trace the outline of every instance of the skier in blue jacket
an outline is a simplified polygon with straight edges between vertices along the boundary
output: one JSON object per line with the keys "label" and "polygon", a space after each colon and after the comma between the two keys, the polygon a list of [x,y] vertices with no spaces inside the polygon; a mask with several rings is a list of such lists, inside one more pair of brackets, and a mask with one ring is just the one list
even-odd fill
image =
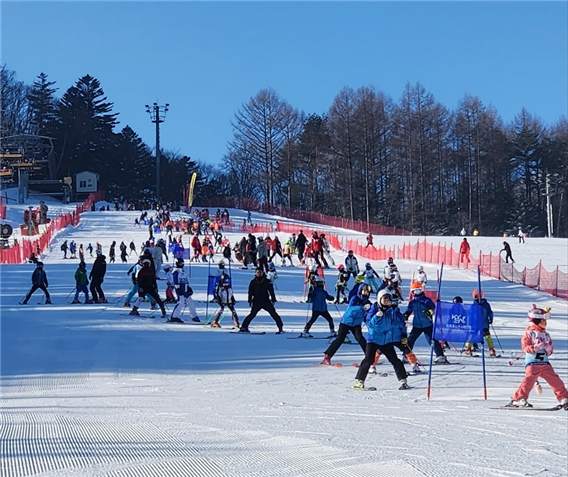
{"label": "skier in blue jacket", "polygon": [[339,326],[338,335],[325,352],[324,358],[321,364],[327,365],[331,364],[331,359],[343,343],[349,332],[352,333],[364,352],[367,344],[362,332],[362,324],[364,320],[366,312],[371,308],[371,304],[369,297],[372,288],[366,284],[359,285],[357,295],[351,298],[347,308],[342,318]]}
{"label": "skier in blue jacket", "polygon": [[312,314],[311,318],[307,323],[301,337],[308,338],[314,337],[309,332],[311,328],[319,316],[323,316],[328,322],[330,331],[330,338],[338,336],[336,334],[333,319],[328,310],[326,300],[333,301],[334,297],[327,292],[324,288],[325,281],[322,277],[318,276],[315,279],[315,286],[312,291],[308,295],[308,303],[312,303]]}
{"label": "skier in blue jacket", "polygon": [[382,290],[377,294],[378,299],[377,303],[373,305],[367,314],[366,323],[369,331],[367,337],[367,343],[365,353],[365,357],[359,367],[356,378],[354,389],[364,389],[364,383],[371,365],[375,360],[376,352],[379,351],[384,354],[393,367],[395,371],[401,389],[407,389],[408,387],[406,378],[407,374],[403,363],[397,356],[394,346],[395,343],[400,343],[406,336],[406,328],[403,316],[398,307],[391,307],[392,295],[386,290]]}
{"label": "skier in blue jacket", "polygon": [[435,307],[434,302],[423,293],[424,291],[420,283],[415,282],[410,286],[414,297],[409,303],[407,309],[404,314],[406,321],[412,314],[413,318],[412,323],[413,327],[408,338],[408,345],[412,350],[417,339],[424,334],[428,341],[429,346],[433,343],[436,356],[435,363],[448,363],[439,341],[432,338],[433,332],[433,319]]}

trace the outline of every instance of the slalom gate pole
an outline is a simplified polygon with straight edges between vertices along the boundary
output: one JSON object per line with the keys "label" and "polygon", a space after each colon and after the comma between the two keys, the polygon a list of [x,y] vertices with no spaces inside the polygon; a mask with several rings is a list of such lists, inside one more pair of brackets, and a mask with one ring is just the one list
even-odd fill
{"label": "slalom gate pole", "polygon": [[501,349],[501,353],[505,354],[504,353],[504,350],[501,343],[499,338],[497,334],[493,325],[494,324],[490,324],[492,330],[495,337],[496,338],[499,345]]}
{"label": "slalom gate pole", "polygon": [[[428,374],[427,393],[426,397],[429,401],[431,392],[431,384],[433,363],[434,347],[434,333],[436,321],[436,317],[437,313],[435,313],[434,318],[432,337],[431,344],[429,370]],[[440,297],[442,281],[443,269],[444,264],[442,261],[438,283],[438,291],[437,296]]]}
{"label": "slalom gate pole", "polygon": [[[485,351],[485,347],[482,341],[482,366],[483,386],[483,390],[484,400],[487,400],[487,389],[486,380]],[[480,301],[482,296],[481,284],[480,271],[480,267],[478,264],[477,268],[478,278],[478,287],[479,295]]]}

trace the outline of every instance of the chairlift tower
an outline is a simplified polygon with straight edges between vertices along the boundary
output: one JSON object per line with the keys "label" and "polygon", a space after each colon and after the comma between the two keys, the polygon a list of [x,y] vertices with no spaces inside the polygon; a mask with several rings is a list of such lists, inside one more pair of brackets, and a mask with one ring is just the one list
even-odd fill
{"label": "chairlift tower", "polygon": [[146,111],[151,117],[151,122],[155,123],[156,127],[156,195],[156,199],[159,203],[160,197],[160,132],[159,134],[160,123],[164,123],[166,115],[169,109],[169,104],[167,103],[163,106],[159,105],[155,102],[151,105],[145,105]]}

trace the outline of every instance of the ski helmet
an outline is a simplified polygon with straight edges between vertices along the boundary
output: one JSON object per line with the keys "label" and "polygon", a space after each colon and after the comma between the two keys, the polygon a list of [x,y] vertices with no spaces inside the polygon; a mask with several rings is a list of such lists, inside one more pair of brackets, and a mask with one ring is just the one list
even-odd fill
{"label": "ski helmet", "polygon": [[275,266],[274,263],[270,262],[269,264],[268,262],[268,269],[271,270],[275,270]]}
{"label": "ski helmet", "polygon": [[411,285],[411,291],[414,295],[418,295],[422,293],[423,293],[424,290],[422,284],[419,282],[413,282]]}
{"label": "ski helmet", "polygon": [[389,264],[393,264],[394,262],[393,258],[392,257],[388,257],[387,263]]}
{"label": "ski helmet", "polygon": [[377,294],[377,299],[379,303],[380,303],[382,299],[386,297],[387,298],[392,301],[392,294],[386,289],[381,289]]}
{"label": "ski helmet", "polygon": [[458,304],[464,303],[463,302],[463,298],[461,296],[457,296],[453,298],[453,303]]}
{"label": "ski helmet", "polygon": [[356,274],[354,281],[355,279],[355,284],[359,284],[363,283],[364,279],[364,276],[362,274],[358,274],[357,276]]}
{"label": "ski helmet", "polygon": [[183,258],[178,258],[176,262],[176,268],[183,268],[184,266],[184,262]]}
{"label": "ski helmet", "polygon": [[359,291],[360,294],[362,294],[365,292],[369,296],[372,290],[372,289],[369,285],[365,284],[363,285],[362,285]]}
{"label": "ski helmet", "polygon": [[323,286],[325,282],[323,278],[319,276],[315,278],[315,284],[321,286]]}
{"label": "ski helmet", "polygon": [[150,267],[151,265],[151,261],[148,259],[144,259],[142,262],[142,266],[145,267]]}
{"label": "ski helmet", "polygon": [[43,264],[44,266],[43,262],[39,261],[36,264],[37,268],[43,268]]}
{"label": "ski helmet", "polygon": [[86,263],[83,261],[79,263],[79,267],[84,268],[86,267]]}
{"label": "ski helmet", "polygon": [[218,268],[223,269],[225,268],[225,266],[224,262],[220,262],[218,266]]}
{"label": "ski helmet", "polygon": [[339,264],[337,268],[339,271],[343,271],[345,268],[346,267],[342,264]]}
{"label": "ski helmet", "polygon": [[419,272],[423,272],[424,271],[424,267],[421,265],[417,267],[417,271]]}
{"label": "ski helmet", "polygon": [[367,262],[365,265],[365,266],[367,269],[371,268],[371,263]]}
{"label": "ski helmet", "polygon": [[484,294],[483,291],[479,292],[478,289],[474,289],[472,292],[472,296],[474,300],[478,300],[480,297],[483,298],[484,298]]}
{"label": "ski helmet", "polygon": [[533,303],[533,307],[528,313],[528,317],[529,321],[537,319],[542,320],[546,320],[550,319],[550,312],[551,308],[549,307],[542,308],[538,308]]}

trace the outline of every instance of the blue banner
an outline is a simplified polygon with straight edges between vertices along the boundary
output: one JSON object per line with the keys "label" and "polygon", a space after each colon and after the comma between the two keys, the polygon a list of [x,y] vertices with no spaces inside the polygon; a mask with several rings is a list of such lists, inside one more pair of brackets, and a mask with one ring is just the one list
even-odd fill
{"label": "blue banner", "polygon": [[436,303],[435,318],[435,323],[433,333],[433,337],[438,340],[443,341],[463,343],[467,342],[474,343],[482,343],[483,339],[482,318],[481,307],[475,304],[465,304],[441,301]]}

